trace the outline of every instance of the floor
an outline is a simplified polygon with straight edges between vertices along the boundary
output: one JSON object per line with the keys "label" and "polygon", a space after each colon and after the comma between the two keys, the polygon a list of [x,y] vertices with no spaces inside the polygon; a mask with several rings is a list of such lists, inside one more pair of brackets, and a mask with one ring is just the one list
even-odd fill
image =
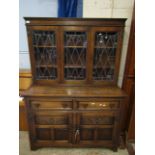
{"label": "floor", "polygon": [[127,145],[127,149],[129,154],[131,155],[135,155],[135,144],[133,143],[128,142]]}
{"label": "floor", "polygon": [[80,149],[76,149],[74,148],[75,149],[60,148],[62,149],[58,148],[45,148],[39,149],[35,151],[30,151],[29,145],[28,134],[27,132],[20,131],[19,140],[20,146],[19,144],[20,151],[19,149],[20,154],[18,155],[128,155],[128,153],[126,149],[122,150],[118,149],[118,152],[113,152],[112,150],[106,149],[95,149],[91,148],[87,149],[88,148]]}

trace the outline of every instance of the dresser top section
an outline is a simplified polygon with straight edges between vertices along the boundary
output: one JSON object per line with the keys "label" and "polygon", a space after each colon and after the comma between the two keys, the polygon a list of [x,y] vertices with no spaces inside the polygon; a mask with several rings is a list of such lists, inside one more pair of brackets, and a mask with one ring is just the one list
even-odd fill
{"label": "dresser top section", "polygon": [[119,88],[117,87],[108,87],[108,86],[103,88],[97,87],[57,87],[39,86],[32,86],[32,87],[25,91],[21,92],[21,96],[25,96],[40,97],[125,97],[127,96],[125,92]]}
{"label": "dresser top section", "polygon": [[83,26],[124,26],[126,19],[127,18],[57,18],[41,17],[24,17],[26,25],[51,25],[68,26],[66,25],[70,26],[74,26],[78,25]]}

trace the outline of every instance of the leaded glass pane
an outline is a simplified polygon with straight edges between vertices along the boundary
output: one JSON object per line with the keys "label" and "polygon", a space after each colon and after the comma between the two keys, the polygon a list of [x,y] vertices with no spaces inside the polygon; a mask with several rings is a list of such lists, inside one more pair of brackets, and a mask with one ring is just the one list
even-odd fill
{"label": "leaded glass pane", "polygon": [[115,59],[116,55],[117,39],[117,33],[115,32],[96,32],[95,37],[95,45],[94,52],[93,69],[93,79],[96,80],[113,80],[114,76]]}
{"label": "leaded glass pane", "polygon": [[64,72],[65,80],[84,80],[86,77],[86,60],[87,42],[87,37],[85,32],[65,32],[64,35],[64,43],[65,47],[64,52]]}
{"label": "leaded glass pane", "polygon": [[33,45],[35,58],[36,68],[36,79],[51,79],[53,80],[57,78],[57,54],[56,47],[55,32],[51,31],[33,31]]}

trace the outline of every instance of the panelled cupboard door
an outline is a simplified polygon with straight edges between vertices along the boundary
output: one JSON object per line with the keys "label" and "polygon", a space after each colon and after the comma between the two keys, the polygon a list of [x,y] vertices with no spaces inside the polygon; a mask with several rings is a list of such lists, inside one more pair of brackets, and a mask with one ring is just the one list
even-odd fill
{"label": "panelled cupboard door", "polygon": [[116,117],[116,116],[115,112],[91,112],[93,111],[89,112],[83,111],[85,112],[81,112],[77,113],[76,117],[77,125],[74,135],[76,145],[77,144],[95,146],[99,146],[116,147],[114,146],[118,144],[115,143],[115,138],[114,136],[117,129],[115,125]]}
{"label": "panelled cupboard door", "polygon": [[92,45],[91,52],[91,56],[93,59],[91,63],[92,64],[91,68],[91,80],[93,83],[100,84],[116,84],[117,80],[118,73],[119,67],[119,61],[120,53],[122,45],[122,38],[123,34],[122,29],[121,27],[93,27],[91,30],[91,36],[93,44]]}
{"label": "panelled cupboard door", "polygon": [[40,83],[58,83],[60,78],[59,70],[60,58],[60,52],[58,44],[59,44],[59,38],[58,27],[54,26],[28,26],[27,29],[29,45],[30,56],[31,60],[31,66],[35,81],[33,82]]}
{"label": "panelled cupboard door", "polygon": [[66,145],[71,144],[72,140],[72,119],[72,114],[64,111],[62,112],[48,112],[40,111],[35,113],[35,117],[34,121],[35,123],[36,139],[37,139],[36,143],[39,145],[43,144],[48,145]]}
{"label": "panelled cupboard door", "polygon": [[90,33],[88,31],[88,27],[87,27],[67,26],[66,28],[65,26],[61,28],[61,38],[62,44],[61,49],[62,53],[61,55],[63,56],[62,61],[61,76],[63,83],[70,84],[86,83],[87,82],[87,78],[88,70],[87,72],[88,66],[88,55],[89,47],[88,45],[90,41],[88,40],[90,39],[89,37]]}

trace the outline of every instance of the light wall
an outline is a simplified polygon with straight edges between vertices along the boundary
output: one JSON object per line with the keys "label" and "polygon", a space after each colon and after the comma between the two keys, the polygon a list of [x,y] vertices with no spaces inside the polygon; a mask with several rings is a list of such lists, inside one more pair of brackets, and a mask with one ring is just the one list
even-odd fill
{"label": "light wall", "polygon": [[[32,17],[57,17],[58,7],[58,0],[19,0],[19,37],[19,68],[22,69],[30,69],[30,64],[28,48],[27,40],[26,31],[25,25],[23,17],[27,16]],[[82,12],[83,0],[78,0],[77,13],[77,17],[82,17]]]}
{"label": "light wall", "polygon": [[26,31],[25,24],[23,17],[27,16],[30,17],[57,17],[57,0],[19,0],[19,68],[30,69],[30,64],[28,48],[27,41]]}
{"label": "light wall", "polygon": [[125,27],[123,43],[121,60],[120,65],[120,70],[118,80],[118,86],[120,86],[121,87],[123,79],[124,70],[127,51],[129,37],[132,14],[133,10],[134,0],[83,0],[83,17],[87,17],[101,18],[127,18],[126,24]]}

